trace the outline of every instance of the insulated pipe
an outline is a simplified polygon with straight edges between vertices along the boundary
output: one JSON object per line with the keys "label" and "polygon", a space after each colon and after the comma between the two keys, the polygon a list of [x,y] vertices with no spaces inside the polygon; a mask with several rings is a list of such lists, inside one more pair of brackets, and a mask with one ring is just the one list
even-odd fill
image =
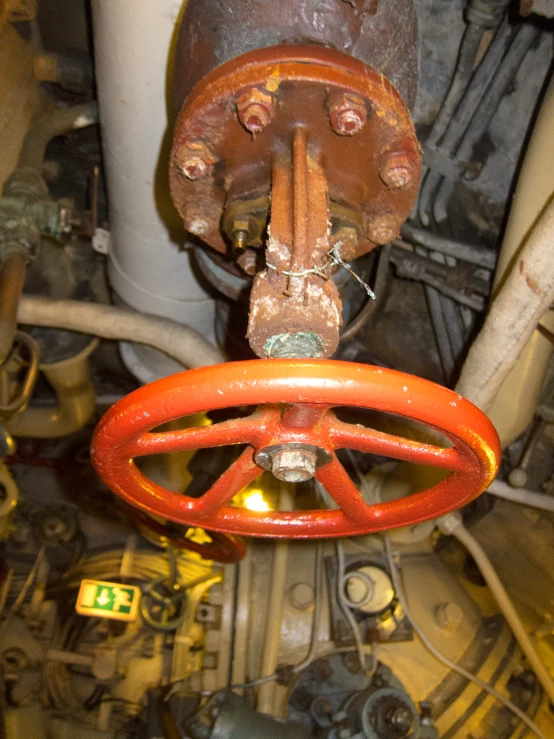
{"label": "insulated pipe", "polygon": [[[181,249],[185,238],[182,225],[169,197],[168,172],[170,145],[175,112],[167,102],[172,88],[173,44],[183,0],[159,0],[144,2],[133,0],[92,0],[97,81],[104,157],[110,206],[111,249],[108,258],[109,278],[117,296],[125,304],[138,311],[166,317],[187,324],[211,340],[214,333],[214,302],[196,280],[190,260],[190,252]],[[158,376],[169,370],[161,367],[164,358],[146,358],[141,349],[133,346],[135,352],[154,374],[159,361]],[[126,347],[123,355],[128,364],[130,348]]]}
{"label": "insulated pipe", "polygon": [[[554,241],[554,200],[546,208],[534,226],[493,303],[482,329],[468,353],[456,390],[487,413],[500,387],[530,339],[543,315],[554,301],[554,260],[552,256],[552,245]],[[516,407],[517,400],[512,398],[511,410]],[[527,391],[525,385],[522,390]]]}
{"label": "insulated pipe", "polygon": [[554,681],[538,655],[532,642],[524,627],[516,610],[510,598],[485,552],[477,541],[463,525],[461,517],[458,513],[453,513],[439,519],[438,524],[442,533],[454,536],[467,550],[471,554],[500,608],[503,615],[510,627],[524,654],[551,703],[554,705]]}
{"label": "insulated pipe", "polygon": [[[278,666],[278,661],[281,639],[281,629],[288,563],[289,540],[276,540],[274,548],[269,600],[267,608],[266,625],[260,675],[263,677],[274,674]],[[273,702],[275,687],[273,682],[267,682],[259,687],[257,709],[260,713],[273,714]],[[280,488],[280,510],[292,510],[292,498],[289,484],[282,482]]]}
{"label": "insulated pipe", "polygon": [[39,326],[66,329],[104,338],[122,341],[131,341],[150,346],[168,355],[187,368],[191,368],[225,362],[223,355],[195,330],[169,319],[156,316],[140,314],[128,309],[107,305],[67,300],[59,300],[24,295],[20,301],[18,319],[20,323]]}
{"label": "insulated pipe", "polygon": [[500,480],[494,480],[489,486],[486,492],[500,498],[545,511],[554,512],[554,498],[546,494],[531,491],[521,488],[514,488]]}
{"label": "insulated pipe", "polygon": [[[554,147],[552,143],[552,132],[554,128],[554,77],[547,91],[534,127],[519,177],[499,257],[494,288],[497,293],[506,281],[510,267],[533,225],[551,198],[554,191]],[[497,429],[503,446],[507,446],[521,434],[532,420],[552,354],[553,346],[547,338],[535,331],[530,334],[517,359],[492,395],[487,412]],[[541,325],[554,332],[554,312],[547,309],[541,320]],[[463,372],[465,387],[469,387],[473,383],[465,366]],[[480,369],[475,367],[474,380],[477,386],[480,382]]]}

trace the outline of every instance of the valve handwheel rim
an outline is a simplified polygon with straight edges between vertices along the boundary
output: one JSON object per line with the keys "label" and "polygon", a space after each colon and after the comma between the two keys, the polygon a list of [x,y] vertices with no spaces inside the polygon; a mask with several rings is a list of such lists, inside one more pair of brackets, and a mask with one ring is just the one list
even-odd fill
{"label": "valve handwheel rim", "polygon": [[[498,470],[501,453],[497,431],[484,413],[457,393],[426,380],[394,370],[334,360],[275,359],[234,362],[187,371],[145,385],[113,405],[99,422],[91,447],[93,464],[102,480],[116,494],[147,513],[185,525],[231,534],[266,537],[311,538],[355,536],[411,525],[439,517],[472,501],[487,488]],[[339,506],[335,509],[254,512],[228,504],[263,471],[256,455],[267,464],[267,449],[311,449],[318,460],[314,475]],[[433,487],[400,499],[372,505],[366,502],[335,454],[342,447],[448,470],[452,473]],[[139,456],[246,443],[239,457],[200,499],[173,493],[143,476],[133,460]],[[408,418],[437,430],[453,444],[446,448],[416,441],[339,420],[332,409],[339,407],[363,408]],[[153,429],[187,415],[242,406],[257,406],[251,415],[205,426],[156,433]]]}

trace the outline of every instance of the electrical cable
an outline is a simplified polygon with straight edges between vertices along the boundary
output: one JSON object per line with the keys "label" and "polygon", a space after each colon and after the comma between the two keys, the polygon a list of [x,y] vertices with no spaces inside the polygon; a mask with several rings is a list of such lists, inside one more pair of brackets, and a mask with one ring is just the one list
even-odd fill
{"label": "electrical cable", "polygon": [[322,545],[319,540],[316,544],[314,585],[314,608],[312,632],[310,646],[308,653],[305,659],[293,668],[294,673],[300,672],[310,665],[316,657],[318,649],[318,638],[322,609],[322,602],[323,598],[322,589],[322,572],[323,568]]}
{"label": "electrical cable", "polygon": [[[392,553],[390,536],[385,532],[383,536],[385,551],[393,585],[396,595],[404,611],[406,617],[423,644],[437,659],[450,669],[487,692],[512,712],[532,731],[541,739],[547,739],[530,718],[510,700],[506,698],[493,687],[446,657],[429,641],[412,616]],[[367,495],[367,483],[352,453],[347,449],[350,459],[362,488]]]}
{"label": "electrical cable", "polygon": [[393,556],[389,534],[383,533],[385,551],[395,592],[407,618],[416,634],[427,649],[439,662],[488,693],[514,714],[540,739],[546,739],[546,737],[535,724],[532,719],[528,716],[511,701],[490,685],[445,656],[431,643],[412,616]]}
{"label": "electrical cable", "polygon": [[370,675],[375,672],[377,665],[377,661],[371,653],[371,664],[365,659],[369,656],[364,651],[364,647],[359,626],[344,596],[344,585],[345,563],[343,546],[341,540],[336,540],[335,544],[337,556],[337,598],[341,609],[351,629],[356,645],[360,666],[364,673]]}

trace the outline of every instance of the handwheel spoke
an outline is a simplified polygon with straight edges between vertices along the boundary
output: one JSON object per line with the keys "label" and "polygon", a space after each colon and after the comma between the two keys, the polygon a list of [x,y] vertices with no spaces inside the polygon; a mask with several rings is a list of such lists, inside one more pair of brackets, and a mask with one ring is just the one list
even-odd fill
{"label": "handwheel spoke", "polygon": [[363,452],[428,466],[442,468],[454,471],[459,471],[463,469],[463,463],[456,447],[445,448],[408,439],[364,427],[360,427],[334,420],[330,428],[330,434],[334,448],[348,448]]}
{"label": "handwheel spoke", "polygon": [[249,447],[238,458],[220,477],[202,497],[189,503],[190,508],[200,517],[210,516],[215,514],[237,494],[253,481],[262,471],[255,463],[253,457],[253,449]]}
{"label": "handwheel spoke", "polygon": [[358,523],[367,518],[368,512],[368,505],[340,462],[333,454],[333,460],[328,464],[320,468],[316,474],[316,478],[326,489],[350,521]]}
{"label": "handwheel spoke", "polygon": [[146,433],[137,440],[129,445],[129,455],[135,457],[163,453],[180,452],[194,449],[205,448],[253,442],[259,433],[256,423],[252,421],[252,417],[246,417],[204,426],[161,432],[152,432]]}

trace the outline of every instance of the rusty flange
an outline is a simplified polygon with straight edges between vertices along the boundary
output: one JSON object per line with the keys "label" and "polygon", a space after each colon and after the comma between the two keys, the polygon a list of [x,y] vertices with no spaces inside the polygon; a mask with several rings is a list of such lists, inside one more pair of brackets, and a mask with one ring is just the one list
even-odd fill
{"label": "rusty flange", "polygon": [[345,54],[320,46],[283,45],[250,52],[223,64],[198,83],[183,105],[176,124],[170,167],[170,178],[172,197],[187,229],[220,252],[230,251],[230,240],[222,231],[223,211],[234,207],[239,217],[248,216],[248,203],[270,195],[274,159],[291,148],[294,131],[301,125],[308,131],[311,146],[319,151],[323,173],[327,181],[331,216],[336,205],[352,213],[359,236],[352,258],[397,236],[415,201],[421,166],[421,155],[408,110],[396,90],[385,78],[363,63]]}

